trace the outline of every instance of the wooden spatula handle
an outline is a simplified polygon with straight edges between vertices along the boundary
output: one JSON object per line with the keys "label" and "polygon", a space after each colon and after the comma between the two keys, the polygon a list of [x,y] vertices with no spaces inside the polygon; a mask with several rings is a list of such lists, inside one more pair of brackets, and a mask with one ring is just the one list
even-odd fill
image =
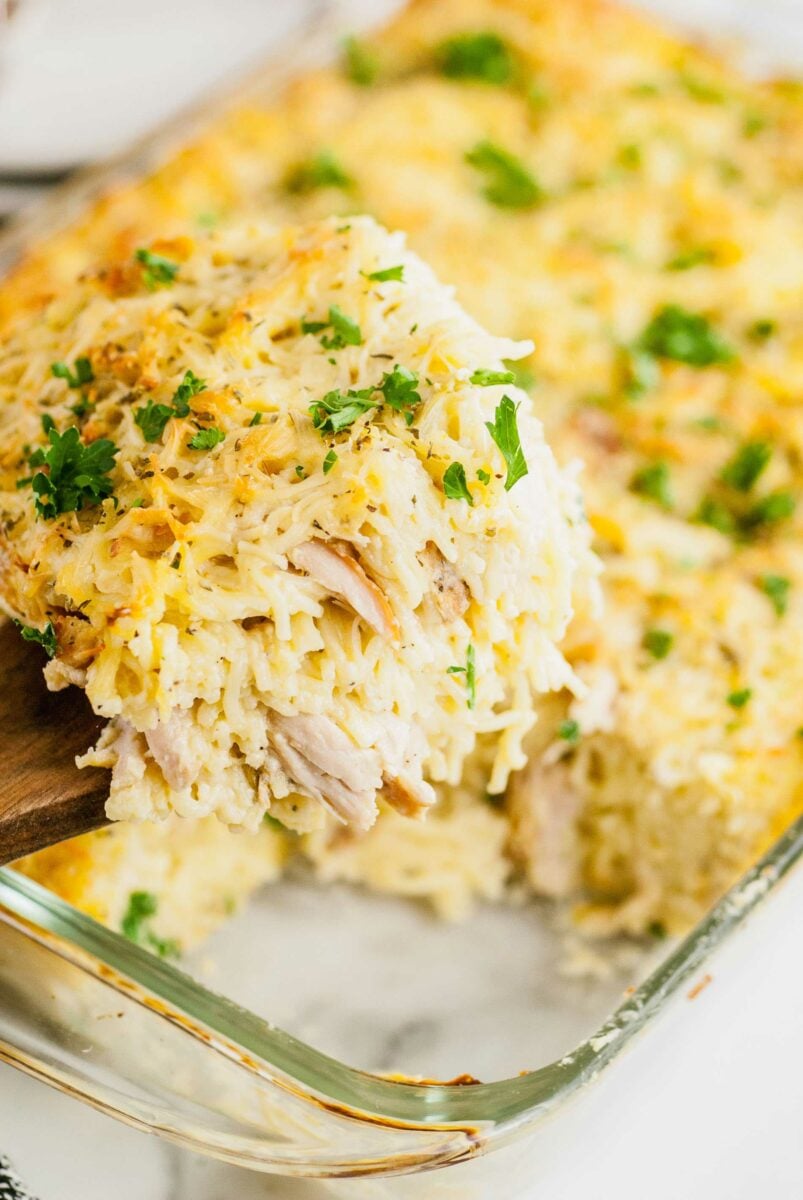
{"label": "wooden spatula handle", "polygon": [[103,811],[109,783],[108,772],[97,769],[78,770],[74,757],[87,749],[98,735],[103,722],[94,716],[82,692],[74,686],[57,693],[47,692],[42,675],[44,656],[38,647],[23,641],[13,623],[4,620],[0,625],[0,865],[62,840],[107,824]]}

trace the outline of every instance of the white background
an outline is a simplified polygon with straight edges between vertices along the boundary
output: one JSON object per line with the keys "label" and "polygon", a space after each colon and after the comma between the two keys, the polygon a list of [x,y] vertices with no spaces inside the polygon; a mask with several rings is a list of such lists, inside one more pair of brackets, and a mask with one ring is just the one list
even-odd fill
{"label": "white background", "polygon": [[[549,1200],[793,1200],[803,1197],[803,958],[799,933],[803,908],[803,872],[798,872],[713,965],[713,982],[693,1001],[683,996],[622,1060],[548,1127],[532,1163],[532,1184],[520,1195]],[[0,173],[59,168],[112,152],[216,80],[252,64],[299,12],[298,0],[25,0],[0,49]],[[0,1067],[0,1145],[43,1200],[257,1200],[294,1200],[300,1193],[293,1185],[207,1163],[119,1125],[5,1067]],[[756,40],[803,64],[803,6],[793,0],[757,5],[749,0],[652,0],[652,7],[718,32],[752,31]],[[367,1193],[361,1183],[351,1184],[354,1200]],[[433,1175],[433,1196],[444,1181]]]}

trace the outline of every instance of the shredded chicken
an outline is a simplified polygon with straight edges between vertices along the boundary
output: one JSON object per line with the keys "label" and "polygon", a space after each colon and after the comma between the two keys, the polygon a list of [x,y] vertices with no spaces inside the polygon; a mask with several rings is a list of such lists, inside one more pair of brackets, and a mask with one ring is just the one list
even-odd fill
{"label": "shredded chicken", "polygon": [[181,790],[189,786],[197,777],[200,764],[193,759],[189,744],[189,738],[191,718],[185,710],[176,709],[165,719],[159,722],[153,729],[146,731],[145,738],[151,754],[161,770],[166,782],[173,790]]}
{"label": "shredded chicken", "polygon": [[430,572],[434,589],[433,599],[438,612],[445,622],[449,622],[459,618],[469,606],[469,589],[452,564],[448,562],[432,542],[428,542],[420,557],[423,564]]}
{"label": "shredded chicken", "polygon": [[532,886],[541,895],[558,898],[568,895],[578,886],[579,857],[577,851],[577,821],[583,803],[571,783],[566,761],[547,763],[534,759],[511,778],[508,795],[513,829],[512,851],[523,862]]}
{"label": "shredded chicken", "polygon": [[400,631],[398,623],[387,599],[381,589],[367,574],[358,560],[340,549],[318,539],[314,539],[296,548],[292,556],[293,565],[305,571],[326,590],[346,603],[381,636],[393,640],[398,639]]}

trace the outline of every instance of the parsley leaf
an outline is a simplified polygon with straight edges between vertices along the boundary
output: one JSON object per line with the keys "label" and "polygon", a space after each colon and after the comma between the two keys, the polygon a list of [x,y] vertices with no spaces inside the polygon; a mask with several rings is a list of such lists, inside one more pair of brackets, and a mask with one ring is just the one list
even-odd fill
{"label": "parsley leaf", "polygon": [[472,643],[468,643],[465,666],[451,666],[447,668],[447,674],[465,674],[466,680],[467,706],[470,710],[474,709],[476,702],[476,676],[475,649]]}
{"label": "parsley leaf", "polygon": [[772,456],[772,448],[767,442],[755,441],[745,443],[723,469],[721,475],[721,480],[731,487],[743,492],[749,491],[766,468]]}
{"label": "parsley leaf", "polygon": [[359,86],[366,87],[370,86],[375,82],[379,72],[379,62],[373,51],[361,40],[353,36],[349,36],[344,41],[343,45],[345,74],[349,80]]}
{"label": "parsley leaf", "polygon": [[329,187],[347,189],[353,185],[353,180],[340,165],[332,154],[326,151],[322,151],[311,158],[295,165],[286,175],[284,185],[286,190],[292,194],[306,194],[316,190]]}
{"label": "parsley leaf", "polygon": [[475,504],[467,485],[466,476],[464,465],[458,462],[452,462],[443,475],[443,487],[445,495],[449,498],[466,500],[471,507]]}
{"label": "parsley leaf", "polygon": [[564,719],[558,727],[558,737],[572,745],[576,745],[579,742],[581,734],[581,729],[578,721],[573,719]]}
{"label": "parsley leaf", "polygon": [[226,438],[225,432],[219,428],[215,427],[209,427],[198,431],[190,438],[187,444],[188,448],[195,450],[211,450]]}
{"label": "parsley leaf", "polygon": [[403,282],[404,276],[404,263],[394,266],[368,273],[365,276],[368,280],[378,282],[396,281]]}
{"label": "parsley leaf", "polygon": [[505,41],[496,32],[461,33],[443,41],[435,49],[435,61],[440,72],[448,78],[476,80],[499,86],[510,82],[515,72],[513,58]]}
{"label": "parsley leaf", "polygon": [[643,647],[657,660],[662,660],[667,657],[674,643],[674,635],[669,631],[658,628],[652,628],[645,632],[642,643]]}
{"label": "parsley leaf", "polygon": [[491,386],[511,383],[515,383],[516,377],[513,371],[478,368],[471,373],[470,380],[471,383],[479,386]]}
{"label": "parsley leaf", "polygon": [[323,474],[326,475],[330,472],[338,460],[338,454],[332,449],[330,449],[323,460]]}
{"label": "parsley leaf", "polygon": [[486,485],[490,483],[491,477],[490,473],[489,473],[483,469],[478,469],[477,473],[477,477],[482,483]]}
{"label": "parsley leaf", "polygon": [[421,397],[418,391],[418,377],[413,371],[403,366],[395,365],[390,373],[385,373],[378,387],[384,398],[384,402],[395,411],[403,414],[407,425],[411,425],[414,418],[413,410],[421,401]]}
{"label": "parsley leaf", "polygon": [[699,265],[712,263],[715,258],[714,252],[708,247],[694,247],[680,252],[666,263],[666,270],[675,272],[689,270]]}
{"label": "parsley leaf", "polygon": [[155,442],[161,438],[167,423],[172,417],[187,417],[190,411],[189,400],[206,389],[206,382],[195,375],[191,370],[187,370],[181,382],[174,393],[169,406],[149,400],[145,405],[135,410],[134,421],[141,429],[146,441]]}
{"label": "parsley leaf", "polygon": [[161,958],[179,957],[179,947],[173,939],[164,939],[153,933],[149,926],[152,919],[158,911],[158,900],[154,894],[146,891],[135,891],[130,894],[127,908],[121,922],[121,929],[124,936],[136,944],[154,950]]}
{"label": "parsley leaf", "polygon": [[767,340],[777,332],[777,325],[775,321],[767,318],[761,318],[752,322],[747,330],[747,335],[750,340],[757,342],[762,342]]}
{"label": "parsley leaf", "polygon": [[528,468],[521,444],[517,423],[517,407],[509,396],[504,396],[495,410],[494,423],[486,422],[486,427],[503,456],[507,466],[507,475],[504,486],[506,491],[510,490],[517,481],[528,474]]}
{"label": "parsley leaf", "polygon": [[737,524],[736,519],[730,509],[721,501],[710,495],[706,495],[701,502],[697,514],[698,521],[715,529],[722,534],[729,535],[736,531]]}
{"label": "parsley leaf", "polygon": [[359,325],[345,314],[339,307],[334,305],[329,308],[328,323],[333,331],[332,337],[323,336],[320,343],[327,349],[341,349],[348,345],[362,345],[362,336]]}
{"label": "parsley leaf", "polygon": [[29,459],[30,464],[38,468],[28,479],[19,481],[18,486],[31,486],[36,498],[35,503],[37,515],[44,518],[52,518],[62,513],[82,510],[85,506],[95,504],[113,492],[113,485],[108,476],[114,467],[114,459],[119,450],[110,440],[103,438],[86,445],[81,442],[78,429],[73,426],[60,435],[51,422],[46,430],[50,443],[49,449],[40,448]]}
{"label": "parsley leaf", "polygon": [[88,357],[82,356],[75,359],[73,372],[66,363],[58,361],[51,363],[51,374],[66,381],[70,389],[77,389],[94,381],[94,375],[91,363]]}
{"label": "parsley leaf", "polygon": [[490,203],[502,208],[521,209],[532,208],[543,200],[544,196],[542,189],[532,174],[519,159],[491,141],[486,140],[480,142],[465,155],[466,161],[485,176],[486,182],[482,193]]}
{"label": "parsley leaf", "polygon": [[145,248],[138,248],[135,253],[135,259],[143,266],[142,279],[147,289],[152,291],[162,286],[169,286],[175,281],[180,269],[178,264]]}
{"label": "parsley leaf", "polygon": [[743,708],[752,697],[752,689],[748,688],[741,689],[732,691],[727,697],[727,703],[736,710]]}
{"label": "parsley leaf", "polygon": [[670,483],[670,475],[669,468],[666,462],[660,461],[646,466],[635,473],[630,484],[631,490],[637,494],[653,501],[666,509],[671,509],[674,503]]}
{"label": "parsley leaf", "polygon": [[624,373],[624,392],[630,399],[635,400],[652,390],[657,384],[659,380],[659,366],[653,354],[637,345],[624,348],[622,354]]}
{"label": "parsley leaf", "polygon": [[789,595],[792,587],[791,580],[784,576],[769,573],[762,576],[760,580],[760,588],[769,599],[778,618],[786,614],[788,606]]}
{"label": "parsley leaf", "polygon": [[51,621],[47,622],[42,630],[24,624],[15,618],[14,623],[20,631],[23,640],[36,643],[42,646],[47,654],[48,658],[53,658],[57,652],[58,647],[55,629]]}
{"label": "parsley leaf", "polygon": [[639,347],[660,358],[665,358],[696,366],[704,366],[727,363],[733,360],[734,354],[731,348],[716,332],[705,317],[688,311],[677,305],[665,305],[654,316],[642,334]]}
{"label": "parsley leaf", "polygon": [[263,415],[261,411],[255,411],[249,422],[249,427],[254,427],[260,425],[262,420],[262,415]]}
{"label": "parsley leaf", "polygon": [[795,497],[791,493],[784,491],[777,491],[768,494],[755,504],[743,518],[742,524],[746,532],[752,532],[768,525],[775,524],[792,516],[796,507]]}
{"label": "parsley leaf", "polygon": [[378,404],[374,397],[375,388],[367,388],[359,390],[351,389],[345,392],[337,390],[330,391],[320,400],[313,403],[309,408],[314,427],[322,433],[336,433],[348,427],[364,413]]}

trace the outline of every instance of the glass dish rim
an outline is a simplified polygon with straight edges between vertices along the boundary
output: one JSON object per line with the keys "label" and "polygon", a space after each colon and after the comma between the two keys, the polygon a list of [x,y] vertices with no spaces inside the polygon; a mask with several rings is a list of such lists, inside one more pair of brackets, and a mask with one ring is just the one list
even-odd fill
{"label": "glass dish rim", "polygon": [[[160,960],[9,867],[0,868],[0,920],[107,984],[125,991],[166,1021],[180,1024],[185,1032],[208,1043],[211,1049],[235,1057],[243,1068],[257,1073],[260,1065],[293,1079],[306,1095],[323,1097],[358,1120],[392,1122],[409,1130],[466,1129],[467,1123],[483,1127],[483,1149],[490,1149],[526,1131],[609,1065],[650,1021],[659,1015],[685,982],[735,932],[803,856],[803,816],[793,823],[593,1034],[560,1059],[514,1077],[489,1083],[420,1081],[385,1077],[348,1066],[299,1040],[191,979],[181,969]],[[30,239],[57,229],[100,190],[148,169],[167,148],[180,143],[225,105],[246,99],[256,86],[264,92],[266,75],[273,68],[276,88],[282,87],[320,48],[331,52],[340,4],[335,0],[311,0],[295,31],[280,41],[259,67],[236,88],[220,89],[171,119],[111,161],[83,172],[16,220],[0,236],[0,275],[16,258]],[[40,1062],[35,1073],[55,1086],[63,1087],[63,1078]],[[75,1077],[68,1090],[92,1104],[98,1101]],[[142,1118],[124,1107],[112,1114],[143,1127]],[[5,1043],[0,1040],[0,1058],[22,1067]],[[333,1152],[329,1167],[348,1166],[352,1161]],[[222,1150],[196,1141],[195,1149],[214,1154]]]}

